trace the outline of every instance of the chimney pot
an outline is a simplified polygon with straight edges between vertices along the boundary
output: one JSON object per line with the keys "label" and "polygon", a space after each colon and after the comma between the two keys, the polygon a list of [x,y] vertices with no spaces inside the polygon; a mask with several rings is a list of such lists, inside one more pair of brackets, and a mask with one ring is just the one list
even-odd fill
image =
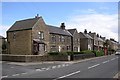
{"label": "chimney pot", "polygon": [[61,24],[60,28],[63,29],[65,29],[65,23],[61,23]]}
{"label": "chimney pot", "polygon": [[37,16],[34,17],[37,18],[39,17],[39,15],[38,13]]}

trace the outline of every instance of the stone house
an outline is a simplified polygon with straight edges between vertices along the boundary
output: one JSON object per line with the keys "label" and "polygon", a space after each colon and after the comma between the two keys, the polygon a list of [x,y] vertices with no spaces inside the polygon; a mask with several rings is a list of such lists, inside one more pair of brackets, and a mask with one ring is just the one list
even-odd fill
{"label": "stone house", "polygon": [[80,52],[80,37],[78,32],[77,29],[68,29],[68,30],[72,35],[73,36],[72,39],[72,43],[73,47],[72,45],[72,51],[76,52]]}
{"label": "stone house", "polygon": [[93,38],[86,32],[88,31],[84,31],[84,33],[80,32],[79,35],[80,33],[80,44],[81,48],[80,46],[81,51],[86,50],[93,50],[93,45],[92,41],[93,43]]}
{"label": "stone house", "polygon": [[5,38],[2,36],[0,36],[0,54],[2,54],[3,48],[5,46],[6,46],[5,42],[6,42]]}
{"label": "stone house", "polygon": [[110,49],[117,50],[118,48],[119,43],[113,39],[111,37],[109,41],[108,39],[109,47]]}
{"label": "stone house", "polygon": [[29,19],[28,19],[17,21],[13,24],[7,32],[8,48],[8,54],[26,55],[41,54],[43,54],[47,52],[48,50],[49,52],[49,31],[43,19],[42,18],[42,17],[35,16],[37,17]]}
{"label": "stone house", "polygon": [[46,24],[43,19],[44,18],[40,17],[36,16],[35,18],[28,19],[17,21],[15,22],[7,32],[8,48],[8,54],[26,55],[43,55],[49,52],[55,52],[55,51],[59,52],[64,51],[62,52],[67,51],[71,51],[72,46],[71,43],[71,37],[72,37],[71,33],[66,30],[65,27],[64,23],[62,23],[60,27],[51,26]]}
{"label": "stone house", "polygon": [[93,33],[89,32],[88,34],[93,38],[93,43],[92,41],[93,45],[93,50],[98,50],[99,45],[98,44],[98,38],[95,32]]}
{"label": "stone house", "polygon": [[98,34],[97,38],[98,36],[98,50],[103,50],[104,45],[103,47],[103,45],[104,41]]}
{"label": "stone house", "polygon": [[68,32],[65,28],[65,24],[63,23],[62,22],[60,27],[50,26],[52,25],[46,25],[48,26],[49,34],[49,40],[50,52],[64,52],[71,51],[72,47],[71,42],[72,44],[71,40],[72,36],[70,32]]}

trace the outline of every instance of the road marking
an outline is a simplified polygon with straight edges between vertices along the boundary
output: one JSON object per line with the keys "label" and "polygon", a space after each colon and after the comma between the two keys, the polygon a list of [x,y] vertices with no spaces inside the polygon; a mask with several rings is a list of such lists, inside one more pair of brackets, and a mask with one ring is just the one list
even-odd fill
{"label": "road marking", "polygon": [[3,76],[0,78],[5,78],[9,76]]}
{"label": "road marking", "polygon": [[115,60],[115,58],[114,58],[110,60]]}
{"label": "road marking", "polygon": [[62,64],[63,68],[65,65],[66,64]]}
{"label": "road marking", "polygon": [[11,67],[9,68],[13,68],[15,67]]}
{"label": "road marking", "polygon": [[46,70],[49,70],[51,68],[46,68]]}
{"label": "road marking", "polygon": [[42,68],[40,69],[45,70],[47,68]]}
{"label": "road marking", "polygon": [[59,68],[62,66],[60,65],[56,66]]}
{"label": "road marking", "polygon": [[23,74],[28,74],[26,72],[24,73],[20,73]]}
{"label": "road marking", "polygon": [[69,64],[66,64],[66,66],[69,66]]}
{"label": "road marking", "polygon": [[55,80],[56,80],[67,77],[75,74],[80,73],[80,71],[76,71],[76,72],[71,73],[67,75],[62,76],[56,79],[52,79]]}
{"label": "road marking", "polygon": [[43,71],[40,69],[36,69],[36,71]]}
{"label": "road marking", "polygon": [[19,74],[14,74],[11,76],[17,76],[21,74]]}
{"label": "road marking", "polygon": [[87,68],[90,69],[98,66],[99,65],[101,64],[97,64],[95,65],[94,65],[90,67]]}
{"label": "road marking", "polygon": [[101,63],[106,63],[110,61],[108,60]]}
{"label": "road marking", "polygon": [[56,66],[52,66],[53,69],[57,67]]}

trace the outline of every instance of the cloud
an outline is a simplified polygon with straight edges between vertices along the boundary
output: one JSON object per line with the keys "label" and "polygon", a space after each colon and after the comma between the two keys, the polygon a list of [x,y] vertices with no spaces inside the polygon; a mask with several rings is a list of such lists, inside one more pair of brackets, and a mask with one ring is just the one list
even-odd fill
{"label": "cloud", "polygon": [[73,11],[76,13],[78,13],[87,14],[85,13],[89,14],[93,14],[98,13],[93,9],[89,9],[91,8],[85,10],[81,10],[79,9]]}
{"label": "cloud", "polygon": [[83,32],[85,28],[86,30],[87,28],[88,33],[89,31],[94,32],[95,32],[102,36],[104,36],[109,39],[109,38],[113,38],[118,41],[118,15],[116,14],[111,15],[105,14],[101,14],[95,13],[97,14],[93,14],[79,15],[74,15],[70,17],[68,17],[67,21],[66,19],[66,24],[67,28],[77,28],[78,32]]}
{"label": "cloud", "polygon": [[4,26],[3,24],[1,27],[0,25],[0,35],[3,35],[1,36],[6,37],[6,31],[11,27],[7,25]]}

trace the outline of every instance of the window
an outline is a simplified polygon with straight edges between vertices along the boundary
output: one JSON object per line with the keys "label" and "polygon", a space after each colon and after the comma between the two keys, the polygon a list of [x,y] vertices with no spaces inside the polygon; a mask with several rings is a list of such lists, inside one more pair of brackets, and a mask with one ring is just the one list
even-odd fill
{"label": "window", "polygon": [[80,43],[80,41],[81,40],[77,39],[77,43]]}
{"label": "window", "polygon": [[67,46],[67,50],[70,50],[70,46]]}
{"label": "window", "polygon": [[59,42],[63,41],[61,40],[61,36],[59,36]]}
{"label": "window", "polygon": [[40,39],[44,39],[44,33],[41,31],[39,32],[38,33]]}
{"label": "window", "polygon": [[53,52],[56,52],[56,46],[52,45],[54,46],[51,46],[51,50],[49,51]]}
{"label": "window", "polygon": [[65,42],[65,40],[64,36],[61,36],[61,41],[64,42]]}
{"label": "window", "polygon": [[52,42],[56,42],[56,37],[57,36],[53,35],[51,36]]}

